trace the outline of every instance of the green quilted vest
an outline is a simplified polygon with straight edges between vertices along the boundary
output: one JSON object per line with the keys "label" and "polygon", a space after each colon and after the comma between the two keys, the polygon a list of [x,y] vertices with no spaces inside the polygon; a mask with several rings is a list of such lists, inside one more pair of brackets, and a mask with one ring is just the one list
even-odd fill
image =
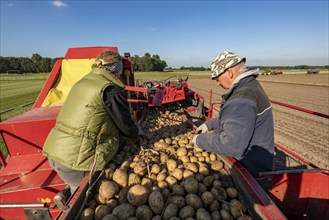
{"label": "green quilted vest", "polygon": [[43,149],[43,154],[54,161],[74,170],[88,171],[93,169],[100,170],[114,157],[118,150],[119,144],[119,130],[110,117],[105,107],[103,100],[103,91],[109,85],[114,84],[123,88],[124,86],[112,73],[100,68],[93,68],[91,72],[84,77],[73,86],[57,118],[55,126],[51,131],[48,136]]}

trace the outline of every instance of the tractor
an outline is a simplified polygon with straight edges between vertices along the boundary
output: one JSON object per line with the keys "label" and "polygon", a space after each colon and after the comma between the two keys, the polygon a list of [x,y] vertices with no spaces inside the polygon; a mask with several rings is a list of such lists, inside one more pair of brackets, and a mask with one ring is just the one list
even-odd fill
{"label": "tractor", "polygon": [[[118,51],[118,47],[82,47],[78,48],[69,48],[64,57],[56,62],[51,72],[31,110],[0,123],[0,131],[9,154],[7,158],[0,154],[0,159],[2,166],[0,174],[0,219],[78,219],[90,193],[91,179],[97,179],[97,176],[87,176],[83,179],[78,188],[67,202],[65,209],[60,209],[54,204],[53,197],[66,185],[50,166],[42,153],[43,145],[50,130],[54,127],[57,116],[73,84],[90,71],[93,62],[98,54],[105,50]],[[259,178],[254,178],[235,158],[218,155],[224,165],[224,172],[232,178],[241,198],[245,204],[251,216],[256,219],[329,219],[329,171],[320,168],[282,146],[276,143],[277,150],[303,164],[304,169],[290,169],[261,173]],[[212,91],[210,91],[210,103],[206,107],[204,97],[189,88],[188,78],[177,77],[160,80],[152,80],[136,83],[135,75],[128,57],[123,57],[123,70],[128,98],[133,116],[137,123],[141,123],[146,118],[145,113],[152,109],[157,111],[166,106],[170,106],[183,113],[186,124],[194,129],[203,122],[212,118],[215,112],[221,111],[215,106],[221,103],[212,102]],[[310,113],[310,111],[283,103],[272,101],[272,104],[280,105],[293,109]],[[318,113],[317,116],[328,119],[328,115]],[[260,180],[265,178],[269,180],[266,186]]]}

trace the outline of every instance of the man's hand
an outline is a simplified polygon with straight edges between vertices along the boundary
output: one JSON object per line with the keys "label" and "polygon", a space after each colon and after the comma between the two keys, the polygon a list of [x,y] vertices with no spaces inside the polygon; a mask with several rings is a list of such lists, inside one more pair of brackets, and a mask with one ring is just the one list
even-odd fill
{"label": "man's hand", "polygon": [[192,140],[193,145],[196,146],[197,146],[196,141],[196,139],[198,135],[195,135]]}
{"label": "man's hand", "polygon": [[204,123],[198,127],[195,131],[196,134],[204,133],[209,131],[209,130],[205,123]]}

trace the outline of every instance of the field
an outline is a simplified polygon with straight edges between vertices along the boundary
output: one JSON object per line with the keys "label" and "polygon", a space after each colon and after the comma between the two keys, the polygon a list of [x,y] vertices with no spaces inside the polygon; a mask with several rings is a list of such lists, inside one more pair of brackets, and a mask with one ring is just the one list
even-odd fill
{"label": "field", "polygon": [[[273,104],[274,119],[275,125],[275,141],[278,143],[322,168],[329,169],[329,120],[324,118],[289,109],[288,108]],[[259,76],[259,80],[271,100],[285,103],[329,115],[329,74],[320,74],[312,75],[291,73],[281,75]],[[47,74],[30,75],[8,75],[0,76],[0,103],[1,121],[30,109],[38,95],[46,79]],[[217,87],[214,81],[210,80],[210,75],[205,73],[181,73],[177,73],[184,77],[189,74],[188,81],[190,88],[204,96],[206,99],[206,106],[209,102],[209,90],[213,90],[213,97],[214,101],[221,101],[221,95],[226,92],[222,89]],[[151,79],[156,74],[156,78],[166,78],[177,74],[175,73],[136,73],[136,78]]]}

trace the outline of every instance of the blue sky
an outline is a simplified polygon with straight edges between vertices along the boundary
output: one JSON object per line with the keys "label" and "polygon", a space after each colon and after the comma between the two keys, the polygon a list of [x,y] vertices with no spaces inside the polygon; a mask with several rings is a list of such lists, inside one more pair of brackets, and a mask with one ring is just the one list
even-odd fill
{"label": "blue sky", "polygon": [[229,50],[247,58],[247,65],[328,65],[329,61],[328,13],[329,9],[328,0],[316,1],[311,0],[293,1],[191,1],[90,1],[68,0],[56,1],[9,1],[1,0],[1,56],[31,57],[32,53],[37,53],[44,57],[63,57],[69,47],[108,46],[117,46],[120,53],[129,52],[133,55],[143,56],[146,52],[159,55],[161,59],[166,61],[169,67],[194,66],[201,66],[208,67],[218,54],[225,50]]}

